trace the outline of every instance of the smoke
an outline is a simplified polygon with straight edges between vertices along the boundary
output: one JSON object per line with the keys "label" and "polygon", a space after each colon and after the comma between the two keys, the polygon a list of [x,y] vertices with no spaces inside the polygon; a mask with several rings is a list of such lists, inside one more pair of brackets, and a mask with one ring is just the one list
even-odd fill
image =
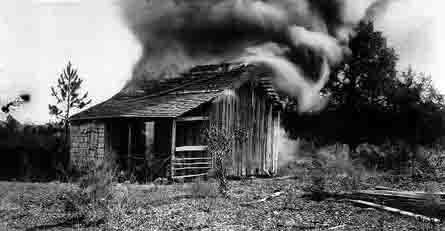
{"label": "smoke", "polygon": [[302,156],[300,156],[300,140],[298,139],[296,140],[289,138],[286,132],[283,128],[280,127],[278,134],[279,135],[278,148],[278,168],[281,169],[285,168],[288,164],[296,161],[297,160],[302,158]]}
{"label": "smoke", "polygon": [[130,91],[138,86],[141,80],[156,78],[167,78],[195,65],[235,60],[264,65],[276,73],[275,84],[280,90],[298,99],[300,104],[299,108],[301,112],[321,109],[327,99],[320,98],[320,91],[328,79],[329,69],[339,63],[348,54],[347,41],[353,34],[354,28],[360,20],[374,15],[386,5],[387,0],[188,0],[122,0],[121,5],[124,19],[143,47],[143,55],[135,67],[132,79],[127,84],[126,89]]}
{"label": "smoke", "polygon": [[299,99],[298,110],[302,112],[313,111],[318,111],[326,105],[327,100],[320,95],[320,91],[328,80],[329,74],[329,68],[327,60],[322,61],[322,66],[319,80],[315,82],[305,77],[303,70],[279,53],[283,50],[271,44],[268,44],[264,46],[251,48],[247,49],[247,54],[243,55],[242,60],[249,63],[254,63],[267,65],[269,67],[274,71],[275,77],[273,81],[276,87],[282,91]]}

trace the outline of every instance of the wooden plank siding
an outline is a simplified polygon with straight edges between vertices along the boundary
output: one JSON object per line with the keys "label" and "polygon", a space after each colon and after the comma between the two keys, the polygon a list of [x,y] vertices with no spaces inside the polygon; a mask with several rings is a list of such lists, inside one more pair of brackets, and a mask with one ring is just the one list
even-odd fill
{"label": "wooden plank siding", "polygon": [[250,82],[231,92],[230,91],[215,99],[210,112],[210,123],[232,132],[235,128],[242,129],[247,132],[247,139],[243,142],[233,142],[232,147],[232,155],[228,164],[229,168],[229,174],[237,176],[250,175],[264,175],[276,173],[277,169],[278,150],[277,148],[280,120],[280,113],[260,90],[256,87],[255,83]]}

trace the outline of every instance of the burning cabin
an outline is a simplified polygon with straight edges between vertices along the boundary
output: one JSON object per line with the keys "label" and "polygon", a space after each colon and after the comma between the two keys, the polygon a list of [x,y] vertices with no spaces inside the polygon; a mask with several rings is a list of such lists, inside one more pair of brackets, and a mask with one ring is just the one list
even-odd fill
{"label": "burning cabin", "polygon": [[212,159],[206,151],[207,146],[203,131],[212,124],[227,131],[238,129],[245,131],[246,139],[233,141],[231,155],[228,161],[229,175],[237,176],[273,174],[277,172],[278,147],[280,116],[284,103],[278,92],[273,87],[270,73],[257,66],[242,64],[222,64],[195,67],[176,78],[149,81],[145,83],[143,94],[133,94],[119,93],[108,100],[70,117],[71,161],[75,166],[81,166],[92,160],[99,161],[111,156],[122,169],[138,171],[148,169],[152,178],[157,177],[183,178],[204,175],[212,166]]}

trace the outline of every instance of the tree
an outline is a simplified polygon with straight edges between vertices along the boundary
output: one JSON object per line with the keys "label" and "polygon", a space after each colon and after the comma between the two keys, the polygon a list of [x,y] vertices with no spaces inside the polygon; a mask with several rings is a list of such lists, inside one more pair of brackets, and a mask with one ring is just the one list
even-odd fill
{"label": "tree", "polygon": [[6,114],[9,114],[11,110],[12,109],[16,108],[30,101],[30,95],[28,94],[22,94],[13,100],[14,101],[9,102],[1,107],[1,111]]}
{"label": "tree", "polygon": [[330,102],[327,109],[316,115],[298,115],[292,111],[288,111],[284,116],[284,123],[293,136],[307,136],[321,140],[335,142],[340,141],[348,144],[354,148],[357,144],[378,136],[373,135],[377,126],[372,126],[381,123],[384,118],[380,116],[380,112],[386,111],[388,86],[392,86],[397,78],[396,63],[398,59],[394,49],[387,46],[386,38],[383,37],[382,33],[375,30],[372,22],[368,21],[359,23],[354,37],[349,40],[350,56],[332,70],[327,86],[323,90],[331,95]]}
{"label": "tree", "polygon": [[398,80],[391,88],[388,99],[391,111],[394,116],[393,122],[397,128],[397,133],[393,135],[407,141],[412,144],[418,144],[427,145],[435,143],[441,137],[445,135],[444,100],[443,96],[437,90],[432,83],[431,77],[421,73],[416,73],[411,67],[400,73]]}
{"label": "tree", "polygon": [[338,66],[331,76],[328,85],[328,91],[332,94],[333,100],[331,107],[334,107],[339,114],[345,121],[342,137],[344,141],[354,147],[360,143],[365,142],[382,142],[386,137],[375,133],[380,133],[379,128],[386,122],[388,118],[386,113],[388,104],[388,98],[389,88],[397,83],[397,75],[396,64],[398,60],[397,54],[393,48],[388,47],[386,39],[381,32],[375,30],[373,23],[370,21],[365,22],[361,22],[357,28],[355,37],[350,40],[349,45],[351,52],[351,56]]}
{"label": "tree", "polygon": [[375,30],[372,21],[359,23],[355,37],[350,40],[349,45],[351,52],[351,56],[347,59],[332,72],[328,86],[337,105],[345,105],[352,110],[356,110],[364,105],[374,105],[385,106],[387,87],[393,85],[397,75],[396,64],[398,60],[398,56],[393,48],[388,47],[386,39],[381,32]]}
{"label": "tree", "polygon": [[396,69],[398,57],[394,49],[388,46],[385,38],[382,33],[375,30],[373,23],[368,21],[360,23],[356,30],[356,36],[350,40],[349,45],[352,54],[332,71],[329,82],[324,90],[331,94],[331,100],[326,110],[316,115],[299,115],[291,110],[284,114],[284,124],[292,136],[302,136],[307,138],[316,139],[322,142],[341,142],[349,144],[353,149],[360,143],[382,144],[387,141],[402,141],[411,144],[414,149],[416,144],[431,144],[444,133],[443,111],[444,99],[432,85],[431,78],[423,74],[416,73],[411,69],[400,73]]}
{"label": "tree", "polygon": [[57,86],[51,88],[51,95],[55,97],[57,103],[54,105],[48,104],[50,116],[51,115],[55,116],[56,118],[65,129],[65,143],[68,144],[69,128],[69,118],[72,111],[77,109],[81,109],[91,103],[91,99],[88,99],[88,92],[84,93],[83,96],[80,92],[83,80],[79,77],[76,69],[72,65],[69,61],[66,67],[65,67],[57,80]]}

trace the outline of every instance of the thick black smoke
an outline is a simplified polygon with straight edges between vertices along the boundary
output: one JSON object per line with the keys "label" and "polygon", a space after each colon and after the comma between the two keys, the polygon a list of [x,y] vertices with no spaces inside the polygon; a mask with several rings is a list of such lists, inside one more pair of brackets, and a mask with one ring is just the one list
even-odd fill
{"label": "thick black smoke", "polygon": [[127,84],[127,90],[137,88],[139,81],[148,78],[166,78],[194,65],[234,60],[263,64],[268,66],[277,73],[276,83],[277,87],[286,86],[282,90],[299,98],[302,103],[301,111],[311,110],[319,97],[319,91],[326,81],[330,66],[336,65],[348,52],[346,45],[356,24],[370,13],[370,8],[374,11],[384,7],[386,1],[372,0],[148,0],[123,0],[121,4],[125,20],[143,47],[143,55],[135,67],[132,80]]}

